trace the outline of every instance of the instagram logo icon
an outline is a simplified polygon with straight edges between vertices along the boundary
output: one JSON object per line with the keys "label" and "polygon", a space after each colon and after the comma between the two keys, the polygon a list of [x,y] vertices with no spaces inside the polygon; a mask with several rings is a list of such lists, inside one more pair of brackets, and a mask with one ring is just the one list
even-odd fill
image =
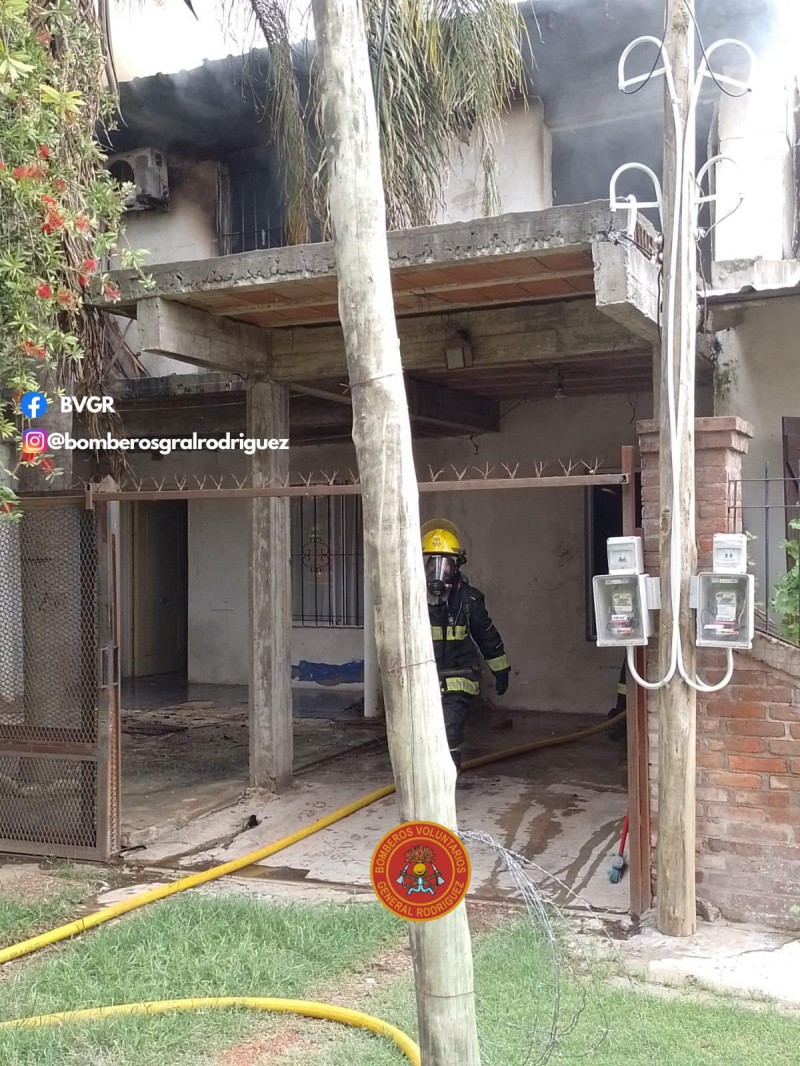
{"label": "instagram logo icon", "polygon": [[47,451],[48,435],[46,431],[38,429],[24,429],[22,435],[22,450],[24,454],[35,455]]}

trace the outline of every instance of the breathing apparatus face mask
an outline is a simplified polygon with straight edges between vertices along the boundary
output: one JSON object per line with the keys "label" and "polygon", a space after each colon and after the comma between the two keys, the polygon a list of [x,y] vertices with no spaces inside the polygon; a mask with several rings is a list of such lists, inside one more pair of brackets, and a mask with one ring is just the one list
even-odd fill
{"label": "breathing apparatus face mask", "polygon": [[452,586],[457,570],[457,562],[452,556],[442,555],[426,555],[425,560],[425,571],[428,591],[432,596],[444,597]]}

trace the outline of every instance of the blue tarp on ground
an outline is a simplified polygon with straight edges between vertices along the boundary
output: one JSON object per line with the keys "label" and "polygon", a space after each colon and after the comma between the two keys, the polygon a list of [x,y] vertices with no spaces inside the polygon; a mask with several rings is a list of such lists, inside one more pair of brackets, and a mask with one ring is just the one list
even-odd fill
{"label": "blue tarp on ground", "polygon": [[356,683],[363,683],[363,660],[354,660],[340,664],[316,663],[302,660],[297,664],[292,666],[292,680],[299,681],[309,681],[324,685],[334,685]]}

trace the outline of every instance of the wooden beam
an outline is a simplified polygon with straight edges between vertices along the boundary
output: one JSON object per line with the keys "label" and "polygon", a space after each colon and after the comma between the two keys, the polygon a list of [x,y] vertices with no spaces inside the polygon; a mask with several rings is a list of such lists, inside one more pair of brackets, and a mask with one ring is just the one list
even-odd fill
{"label": "wooden beam", "polygon": [[245,374],[268,373],[271,347],[271,332],[259,328],[227,320],[220,320],[207,313],[176,302],[153,297],[139,301],[137,315],[141,349],[212,369]]}
{"label": "wooden beam", "polygon": [[[695,160],[694,114],[690,102],[695,76],[694,0],[667,0],[666,55],[673,71],[678,130],[664,141],[665,323],[659,414],[659,481],[661,609],[659,619],[659,677],[667,676],[671,662],[673,625],[678,625],[683,657],[682,675],[696,678],[696,654],[690,598],[690,581],[696,569],[695,501],[695,361],[697,317],[697,272],[694,228]],[[656,900],[658,932],[671,936],[691,936],[696,930],[696,692],[677,671],[657,694],[658,718],[658,820]],[[675,441],[666,398],[671,386],[683,415],[681,436]],[[673,602],[673,566],[678,568],[679,601]],[[677,551],[672,550],[673,524],[678,524]],[[672,122],[669,98],[665,102],[665,122]],[[683,141],[683,160],[677,146]],[[673,482],[673,458],[677,483]]]}
{"label": "wooden beam", "polygon": [[[290,501],[284,498],[262,497],[252,499],[250,506],[249,596],[250,634],[249,731],[251,786],[278,792],[290,785],[293,763],[293,737],[290,640],[292,623],[291,610]],[[247,435],[262,438],[289,437],[289,400],[287,387],[268,380],[249,380],[247,392]],[[267,450],[258,452],[249,460],[253,486],[262,486],[272,479],[288,478],[288,451]]]}

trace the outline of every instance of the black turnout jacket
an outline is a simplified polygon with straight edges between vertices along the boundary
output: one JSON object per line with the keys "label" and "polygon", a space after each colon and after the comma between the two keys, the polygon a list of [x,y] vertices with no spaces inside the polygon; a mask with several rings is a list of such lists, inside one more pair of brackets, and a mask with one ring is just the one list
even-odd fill
{"label": "black turnout jacket", "polygon": [[470,585],[464,576],[460,575],[450,592],[447,601],[441,604],[429,604],[429,614],[436,662],[443,692],[463,692],[473,696],[479,694],[480,662],[481,655],[493,674],[508,670],[509,664],[502,639],[486,609],[483,592]]}

